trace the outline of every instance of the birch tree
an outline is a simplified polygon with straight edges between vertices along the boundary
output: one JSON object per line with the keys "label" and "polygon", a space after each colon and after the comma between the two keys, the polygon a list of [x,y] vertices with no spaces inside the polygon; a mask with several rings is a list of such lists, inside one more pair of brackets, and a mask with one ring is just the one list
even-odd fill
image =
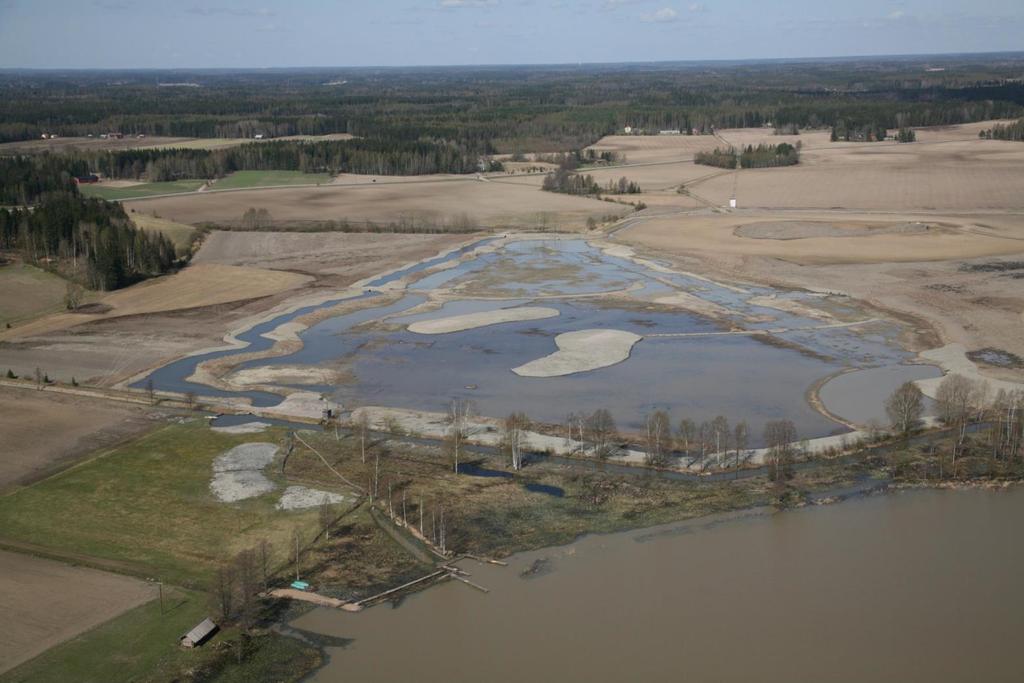
{"label": "birch tree", "polygon": [[526,434],[530,424],[529,418],[523,412],[515,412],[506,417],[502,424],[501,444],[503,449],[510,458],[513,470],[521,470],[523,461],[523,451],[526,444]]}
{"label": "birch tree", "polygon": [[448,408],[447,419],[448,427],[445,440],[453,462],[453,472],[458,473],[460,460],[468,433],[468,423],[472,413],[472,404],[464,399],[453,399]]}
{"label": "birch tree", "polygon": [[672,445],[670,419],[667,412],[658,410],[646,417],[644,423],[644,441],[645,455],[647,464],[654,466],[663,466],[667,464]]}

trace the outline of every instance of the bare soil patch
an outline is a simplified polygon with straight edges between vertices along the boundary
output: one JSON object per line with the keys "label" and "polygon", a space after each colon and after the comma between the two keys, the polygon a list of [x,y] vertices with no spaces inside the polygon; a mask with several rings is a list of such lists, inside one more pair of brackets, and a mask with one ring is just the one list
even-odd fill
{"label": "bare soil patch", "polygon": [[79,634],[156,597],[156,585],[140,580],[87,568],[73,566],[37,557],[0,551],[0,601],[6,626],[4,639],[0,639],[0,674]]}
{"label": "bare soil patch", "polygon": [[584,226],[588,217],[599,218],[610,213],[625,214],[629,208],[592,199],[541,191],[534,187],[460,177],[447,179],[430,177],[426,179],[348,185],[335,183],[318,187],[281,188],[173,196],[131,201],[131,207],[189,224],[210,223],[227,226],[239,226],[243,213],[250,208],[267,208],[276,228],[302,228],[334,220],[393,222],[412,219],[430,221],[441,224],[464,219],[481,226],[562,229],[577,229]]}
{"label": "bare soil patch", "polygon": [[735,234],[741,237],[756,239],[790,240],[817,237],[852,237],[891,234],[914,234],[929,231],[933,229],[940,230],[944,227],[940,224],[931,224],[923,222],[879,223],[875,224],[857,223],[798,221],[766,221],[766,222],[744,225],[737,228]]}
{"label": "bare soil patch", "polygon": [[607,151],[617,152],[626,156],[626,162],[630,164],[690,160],[696,152],[712,150],[716,147],[724,146],[722,140],[710,135],[648,135],[644,136],[624,135],[611,135],[603,138],[588,148],[598,152]]}
{"label": "bare soil patch", "polygon": [[0,491],[31,483],[72,464],[80,458],[94,451],[115,445],[152,428],[155,424],[147,415],[146,409],[113,402],[98,402],[94,399],[51,392],[0,386],[0,430],[3,456],[0,460]]}

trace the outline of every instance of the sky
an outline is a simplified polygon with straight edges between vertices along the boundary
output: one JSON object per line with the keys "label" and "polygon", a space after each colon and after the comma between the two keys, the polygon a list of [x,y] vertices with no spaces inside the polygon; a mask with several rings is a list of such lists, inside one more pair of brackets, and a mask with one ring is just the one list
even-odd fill
{"label": "sky", "polygon": [[391,66],[627,62],[728,59],[761,59],[891,54],[923,54],[1024,50],[1024,1],[1018,0],[776,0],[275,0],[194,2],[190,0],[0,0],[0,68],[251,68],[321,66]]}

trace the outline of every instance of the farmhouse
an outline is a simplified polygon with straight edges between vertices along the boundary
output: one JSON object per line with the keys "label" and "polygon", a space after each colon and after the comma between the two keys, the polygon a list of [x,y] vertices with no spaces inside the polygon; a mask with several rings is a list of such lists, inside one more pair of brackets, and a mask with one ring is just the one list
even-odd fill
{"label": "farmhouse", "polygon": [[79,185],[84,184],[94,184],[99,182],[99,177],[95,174],[89,174],[81,176],[76,176],[74,179],[75,183]]}

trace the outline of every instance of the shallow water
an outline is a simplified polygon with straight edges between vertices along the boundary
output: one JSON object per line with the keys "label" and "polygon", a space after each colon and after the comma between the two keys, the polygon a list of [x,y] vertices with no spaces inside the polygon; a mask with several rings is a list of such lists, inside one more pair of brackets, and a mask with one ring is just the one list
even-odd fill
{"label": "shallow water", "polygon": [[[935,682],[1021,680],[1017,641],[1024,624],[1024,598],[1018,588],[1024,565],[1024,546],[1018,542],[1020,519],[1024,518],[1024,491],[929,491],[869,497],[831,506],[772,514],[751,512],[613,535],[588,537],[569,546],[516,555],[507,568],[463,562],[473,581],[491,590],[486,595],[453,581],[407,598],[397,610],[383,604],[357,614],[319,608],[295,620],[294,627],[352,640],[346,648],[329,648],[330,662],[310,679],[317,682],[418,680],[515,682],[536,681],[866,681]],[[547,570],[524,580],[519,574],[545,558]]]}
{"label": "shallow water", "polygon": [[[885,409],[885,400],[904,382],[941,376],[942,372],[934,366],[920,365],[901,365],[864,369],[844,374],[827,381],[819,391],[819,397],[827,409],[834,414],[839,415],[855,423],[865,425],[873,421],[881,425],[889,424]],[[926,398],[926,409],[930,412],[932,401]]]}
{"label": "shallow water", "polygon": [[[894,366],[910,357],[896,345],[897,325],[878,321],[865,326],[863,333],[850,328],[821,329],[821,321],[748,303],[751,297],[770,295],[796,301],[812,301],[817,295],[760,288],[738,290],[683,274],[656,272],[626,259],[609,256],[583,240],[528,240],[480,254],[414,282],[399,302],[325,319],[299,334],[304,348],[285,356],[244,362],[240,368],[280,365],[330,365],[350,370],[356,381],[340,386],[304,386],[296,388],[330,394],[345,405],[368,404],[439,411],[455,396],[471,399],[481,414],[497,416],[524,409],[534,420],[559,423],[570,413],[609,408],[622,428],[638,429],[645,414],[660,408],[701,422],[721,414],[733,421],[747,420],[756,442],[766,420],[793,419],[802,438],[827,435],[843,428],[811,409],[805,400],[806,390],[818,380],[846,367]],[[625,330],[646,336],[622,364],[558,378],[522,378],[510,369],[556,351],[554,339],[560,333],[591,328]],[[634,295],[673,291],[666,283],[736,311],[731,322],[752,329],[787,329],[769,338],[743,335],[664,337],[655,336],[717,332],[727,326],[684,311],[644,310],[649,305],[636,299],[630,304],[584,298],[554,298],[633,288]],[[186,379],[202,360],[268,348],[272,343],[261,334],[334,301],[277,317],[239,336],[252,346],[182,359],[151,374],[157,388],[216,396],[247,396],[258,406],[272,406],[280,400],[276,395],[255,391],[227,392],[189,383]],[[527,304],[554,307],[561,315],[550,319],[507,323],[441,335],[420,335],[396,328],[409,322]],[[486,241],[373,280],[369,285],[380,285],[458,258]],[[438,287],[447,288],[451,297],[439,310],[403,314],[427,300],[426,292]],[[472,299],[476,292],[514,297],[500,300]],[[769,316],[773,319],[750,323],[750,315]],[[388,325],[368,327],[361,324],[380,320]],[[829,301],[833,310],[844,308],[843,302]]]}

